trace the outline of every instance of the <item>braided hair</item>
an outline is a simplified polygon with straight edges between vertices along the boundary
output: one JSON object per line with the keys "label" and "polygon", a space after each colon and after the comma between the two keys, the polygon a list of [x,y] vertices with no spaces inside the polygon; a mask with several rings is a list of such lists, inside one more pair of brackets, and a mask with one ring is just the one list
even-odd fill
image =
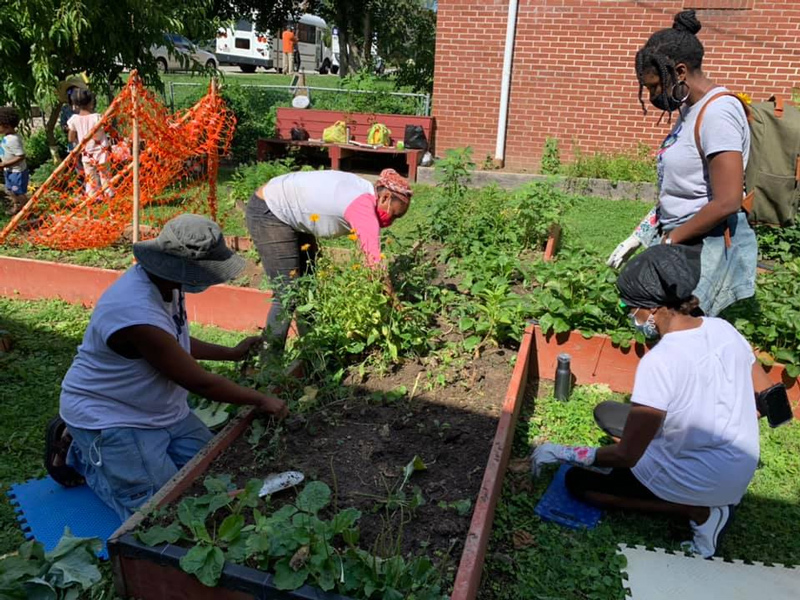
{"label": "braided hair", "polygon": [[665,103],[670,92],[668,82],[675,78],[675,65],[682,63],[693,70],[701,68],[704,54],[704,47],[696,36],[702,27],[694,10],[686,10],[675,15],[672,27],[660,30],[653,34],[642,48],[637,52],[635,65],[639,86],[638,98],[645,114],[647,109],[643,96],[645,72],[651,70],[659,76],[661,81],[661,95]]}

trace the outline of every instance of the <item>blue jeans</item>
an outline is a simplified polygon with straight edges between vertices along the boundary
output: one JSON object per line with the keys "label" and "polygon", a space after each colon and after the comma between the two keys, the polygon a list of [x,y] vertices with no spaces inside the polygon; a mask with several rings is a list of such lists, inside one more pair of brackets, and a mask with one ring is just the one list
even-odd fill
{"label": "blue jeans", "polygon": [[22,195],[26,195],[28,190],[30,172],[27,170],[20,172],[16,172],[8,170],[5,171],[5,187],[11,194],[19,196]]}
{"label": "blue jeans", "polygon": [[[737,301],[752,297],[755,293],[756,269],[758,249],[754,231],[748,223],[746,212],[740,211],[729,217],[726,222],[717,226],[700,239],[690,243],[691,245],[702,244],[701,259],[701,278],[694,292],[700,303],[700,307],[707,316],[716,317],[725,309]],[[731,235],[731,246],[727,248],[724,235],[726,223]],[[648,245],[652,246],[660,243],[660,235],[654,235]],[[664,230],[671,230],[681,223],[677,223]]]}
{"label": "blue jeans", "polygon": [[170,427],[158,429],[112,428],[101,430],[91,430],[68,427],[73,439],[66,463],[84,476],[88,485],[102,501],[114,509],[123,521],[127,519],[146,502],[194,456],[213,436],[209,429],[191,412],[185,419]]}

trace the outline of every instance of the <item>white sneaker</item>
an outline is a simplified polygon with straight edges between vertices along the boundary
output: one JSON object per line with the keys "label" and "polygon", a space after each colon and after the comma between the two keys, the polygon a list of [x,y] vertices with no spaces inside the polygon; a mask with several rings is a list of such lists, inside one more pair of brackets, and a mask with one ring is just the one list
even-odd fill
{"label": "white sneaker", "polygon": [[689,521],[694,535],[692,542],[685,542],[681,545],[686,550],[698,554],[704,558],[711,558],[715,554],[719,538],[730,518],[731,511],[729,506],[722,506],[718,507],[711,507],[709,517],[702,525],[698,525],[695,521]]}

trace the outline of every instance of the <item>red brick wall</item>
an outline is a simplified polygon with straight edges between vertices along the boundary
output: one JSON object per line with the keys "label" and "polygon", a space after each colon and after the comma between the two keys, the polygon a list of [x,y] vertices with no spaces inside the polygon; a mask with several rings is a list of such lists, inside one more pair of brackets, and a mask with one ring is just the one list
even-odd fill
{"label": "red brick wall", "polygon": [[[656,29],[671,26],[673,15],[685,8],[697,8],[703,28],[699,36],[706,49],[704,71],[716,83],[750,94],[754,101],[766,100],[773,92],[790,96],[793,87],[800,87],[800,0],[520,0],[513,68],[505,165],[510,168],[537,169],[546,136],[558,137],[563,160],[570,158],[573,141],[586,151],[617,151],[632,148],[640,141],[655,146],[666,132],[666,125],[657,126],[658,110],[643,117],[637,97],[638,87],[633,66],[636,51]],[[472,146],[477,163],[495,151],[508,0],[439,0],[433,113],[437,120],[437,154],[454,147]]]}

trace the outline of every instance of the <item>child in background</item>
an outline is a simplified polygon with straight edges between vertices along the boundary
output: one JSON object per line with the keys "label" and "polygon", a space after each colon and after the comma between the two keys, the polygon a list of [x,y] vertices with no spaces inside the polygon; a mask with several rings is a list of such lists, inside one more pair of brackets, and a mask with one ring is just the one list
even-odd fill
{"label": "child in background", "polygon": [[[81,158],[84,170],[86,194],[91,195],[97,192],[106,184],[109,142],[104,130],[97,130],[89,141],[84,145]],[[70,117],[67,122],[69,142],[80,145],[101,119],[101,115],[95,112],[95,97],[90,91],[83,89],[74,89],[72,96],[72,101],[79,109],[79,113]]]}
{"label": "child in background", "polygon": [[12,203],[10,214],[14,214],[20,210],[27,201],[27,195],[29,176],[23,143],[16,131],[20,121],[19,113],[13,107],[0,107],[0,133],[4,136],[0,142],[0,168],[4,169],[5,186]]}

